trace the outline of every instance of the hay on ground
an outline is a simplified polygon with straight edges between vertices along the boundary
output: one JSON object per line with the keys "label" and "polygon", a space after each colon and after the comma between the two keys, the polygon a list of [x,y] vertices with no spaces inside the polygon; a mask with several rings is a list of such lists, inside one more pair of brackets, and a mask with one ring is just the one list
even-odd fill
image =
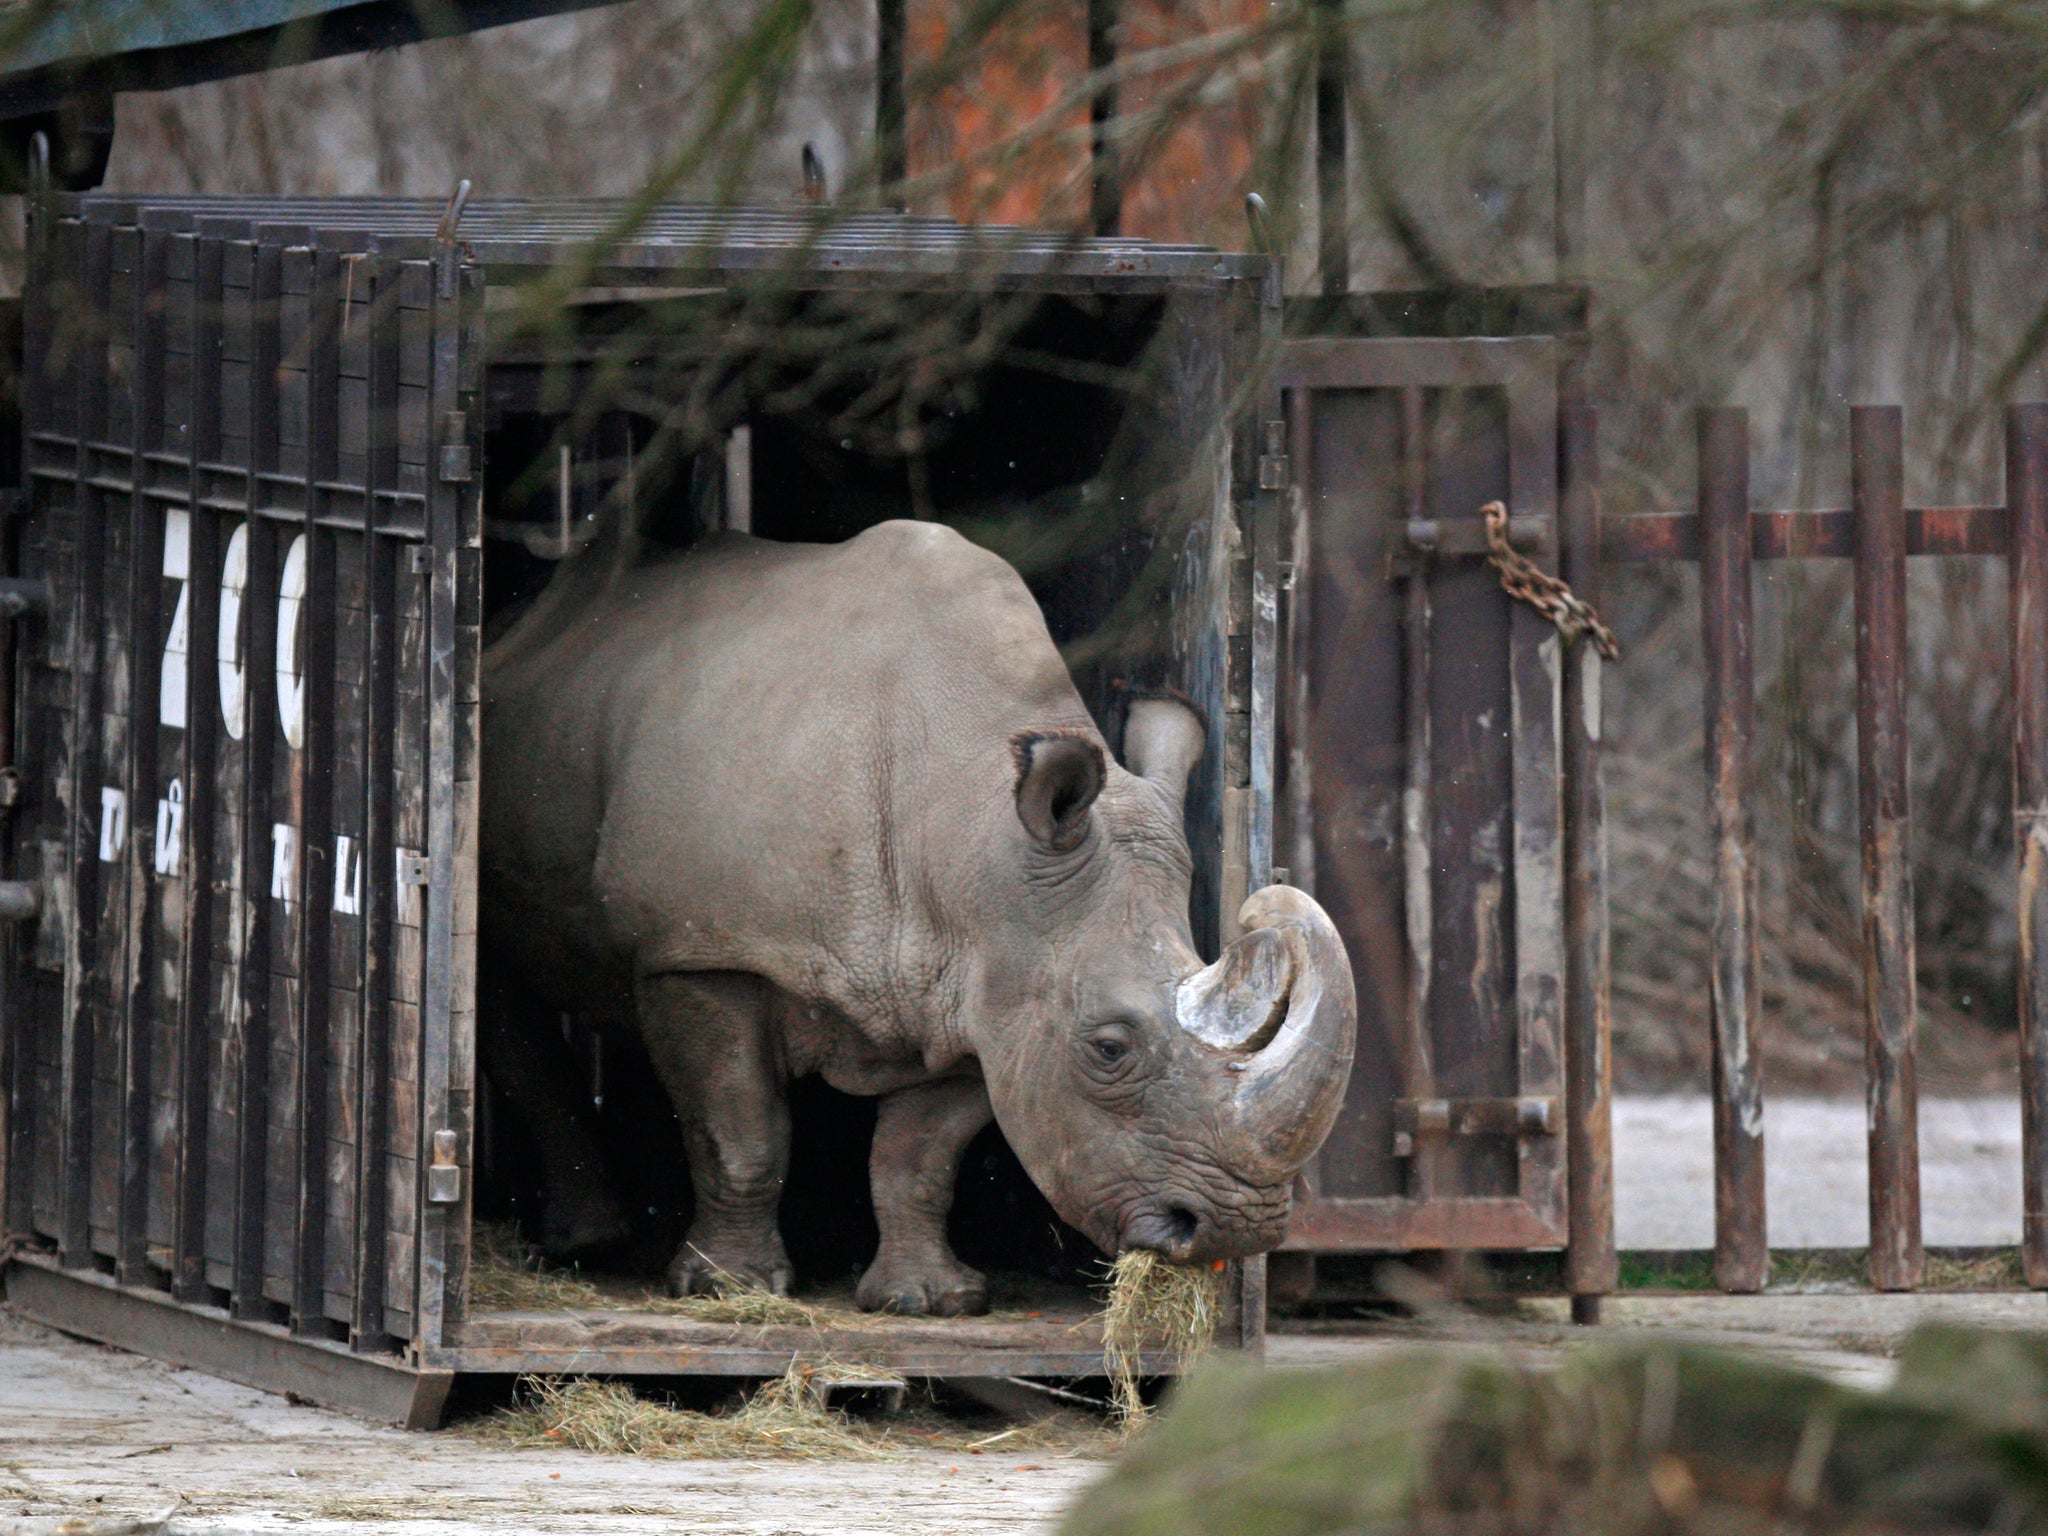
{"label": "hay on ground", "polygon": [[886,1370],[834,1360],[797,1360],[781,1378],[763,1383],[740,1405],[718,1414],[678,1408],[638,1395],[629,1383],[591,1379],[523,1377],[514,1405],[478,1422],[472,1433],[523,1447],[554,1447],[608,1454],[682,1459],[891,1460],[915,1449],[964,1454],[1042,1452],[1063,1457],[1109,1455],[1120,1439],[1098,1419],[1068,1412],[996,1431],[948,1419],[929,1404],[881,1419],[856,1418],[826,1405],[826,1388],[840,1382],[901,1385],[901,1378]]}
{"label": "hay on ground", "polygon": [[1122,1253],[1110,1268],[1108,1293],[1101,1319],[1106,1370],[1113,1385],[1115,1411],[1122,1424],[1135,1428],[1148,1414],[1138,1387],[1142,1351],[1147,1347],[1172,1354],[1183,1369],[1212,1347],[1220,1309],[1217,1271],[1210,1268],[1169,1264],[1145,1249]]}

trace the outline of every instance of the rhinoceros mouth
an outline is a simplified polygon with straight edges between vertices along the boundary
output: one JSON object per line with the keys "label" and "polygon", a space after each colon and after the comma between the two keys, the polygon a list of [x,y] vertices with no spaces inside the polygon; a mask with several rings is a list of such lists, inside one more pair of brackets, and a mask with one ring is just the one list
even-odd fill
{"label": "rhinoceros mouth", "polygon": [[1120,1232],[1120,1246],[1124,1251],[1143,1249],[1155,1252],[1171,1261],[1183,1262],[1192,1254],[1201,1225],[1199,1216],[1185,1205],[1169,1201],[1150,1203],[1136,1208],[1125,1217]]}

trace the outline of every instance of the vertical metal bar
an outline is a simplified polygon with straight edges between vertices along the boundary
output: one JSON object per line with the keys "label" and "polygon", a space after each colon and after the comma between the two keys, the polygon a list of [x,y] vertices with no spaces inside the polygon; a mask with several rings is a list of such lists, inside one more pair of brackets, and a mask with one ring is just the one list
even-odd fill
{"label": "vertical metal bar", "polygon": [[[1118,110],[1118,94],[1113,84],[1104,83],[1093,91],[1090,98],[1091,158],[1091,226],[1097,236],[1113,236],[1119,234],[1124,197],[1123,176],[1117,148],[1110,140]],[[1117,61],[1116,30],[1121,11],[1121,0],[1087,0],[1088,69],[1092,77],[1113,69]]]}
{"label": "vertical metal bar", "polygon": [[235,1316],[273,1320],[264,1292],[271,1027],[268,965],[272,903],[268,893],[273,854],[270,795],[276,698],[274,661],[277,578],[274,523],[257,512],[267,496],[262,477],[276,473],[280,460],[279,366],[281,361],[282,249],[267,243],[256,248],[251,293],[255,319],[255,343],[246,530],[246,576],[240,611],[239,653],[244,671],[243,779],[239,787],[240,889],[232,895],[231,946],[236,950],[234,1011],[241,1025],[237,1097],[231,1309]]}
{"label": "vertical metal bar", "polygon": [[1284,851],[1289,867],[1289,882],[1313,895],[1316,889],[1311,762],[1308,746],[1309,716],[1313,700],[1310,665],[1313,616],[1310,586],[1314,553],[1309,506],[1314,391],[1297,387],[1287,390],[1284,414],[1289,425],[1291,471],[1287,506],[1290,566],[1281,583],[1286,595],[1286,701],[1283,713],[1287,738],[1288,805],[1291,843]]}
{"label": "vertical metal bar", "polygon": [[903,208],[902,184],[907,176],[906,32],[906,0],[877,0],[877,70],[875,143],[879,189],[884,207]]}
{"label": "vertical metal bar", "polygon": [[2048,1289],[2048,403],[2010,406],[2007,418],[2007,497],[2013,533],[2009,560],[2018,946],[2016,981],[2021,1048],[2024,1191],[2023,1262],[2029,1285]]}
{"label": "vertical metal bar", "polygon": [[76,473],[74,491],[78,612],[68,615],[71,685],[68,715],[68,783],[61,792],[69,811],[64,850],[72,890],[70,931],[65,935],[64,994],[60,1072],[62,1142],[59,1152],[58,1239],[61,1262],[74,1267],[90,1264],[90,1214],[92,1166],[91,1103],[96,1051],[92,979],[101,897],[97,847],[100,816],[99,726],[104,669],[101,636],[104,626],[104,494],[94,489],[94,442],[105,436],[107,420],[108,330],[111,316],[112,230],[104,224],[83,224],[84,299],[80,309]]}
{"label": "vertical metal bar", "polygon": [[200,1301],[205,1291],[206,1182],[210,1142],[208,1028],[212,902],[214,747],[218,722],[216,654],[219,562],[216,515],[201,505],[211,466],[220,457],[222,440],[223,302],[224,242],[206,237],[194,245],[192,426],[189,440],[186,701],[183,778],[186,805],[181,868],[185,902],[178,1025],[180,1071],[175,1214],[173,1224],[172,1287],[179,1300]]}
{"label": "vertical metal bar", "polygon": [[148,1221],[153,1030],[151,977],[156,953],[156,908],[145,859],[153,830],[148,814],[155,792],[160,640],[157,623],[164,530],[162,517],[146,490],[156,473],[149,458],[163,447],[168,236],[149,230],[141,236],[134,292],[135,367],[130,381],[131,475],[129,562],[120,596],[127,609],[127,655],[119,662],[128,670],[126,760],[108,767],[119,772],[130,808],[131,830],[112,876],[128,885],[123,958],[109,970],[119,989],[112,999],[122,1040],[120,1166],[116,1211],[116,1274],[126,1284],[148,1284]]}
{"label": "vertical metal bar", "polygon": [[324,1333],[328,1164],[328,1076],[329,964],[333,873],[331,861],[335,587],[333,530],[318,526],[331,498],[323,483],[339,479],[340,337],[348,288],[341,254],[322,251],[314,263],[307,387],[309,411],[302,534],[307,548],[306,581],[299,613],[302,747],[298,755],[300,921],[297,926],[298,955],[290,957],[299,982],[299,1059],[292,1288],[293,1329]]}
{"label": "vertical metal bar", "polygon": [[1711,986],[1715,1157],[1716,1283],[1727,1292],[1761,1291],[1768,1274],[1761,1083],[1755,1046],[1758,945],[1751,789],[1754,713],[1749,472],[1746,411],[1732,408],[1701,409],[1697,423],[1707,764],[1716,882]]}
{"label": "vertical metal bar", "polygon": [[1906,556],[1901,409],[1897,407],[1856,407],[1851,412],[1859,789],[1863,876],[1863,971],[1866,1036],[1871,1280],[1878,1290],[1911,1290],[1919,1284],[1923,1273],[1917,1127],[1915,944],[1910,866],[1910,816],[1905,686],[1907,646]]}
{"label": "vertical metal bar", "polygon": [[724,508],[726,529],[747,534],[753,532],[753,462],[751,425],[742,422],[731,429],[725,444],[726,495]]}
{"label": "vertical metal bar", "polygon": [[1324,296],[1341,296],[1350,290],[1350,230],[1348,188],[1348,132],[1349,30],[1343,23],[1344,9],[1340,0],[1317,0],[1317,61],[1315,107],[1320,276]]}
{"label": "vertical metal bar", "polygon": [[1552,33],[1552,119],[1554,174],[1554,247],[1557,279],[1560,283],[1583,282],[1586,235],[1586,126],[1593,70],[1594,37],[1591,0],[1551,0]]}
{"label": "vertical metal bar", "polygon": [[[1431,709],[1431,613],[1428,557],[1424,551],[1411,551],[1413,562],[1406,579],[1403,639],[1406,781],[1403,797],[1403,838],[1409,986],[1401,1049],[1404,1093],[1413,1100],[1436,1096],[1430,1024],[1430,1002],[1434,939],[1433,882],[1433,739]],[[1403,494],[1407,519],[1415,521],[1425,517],[1428,462],[1424,393],[1410,386],[1400,391]],[[1409,1195],[1425,1200],[1435,1192],[1436,1148],[1418,1134],[1409,1150]]]}
{"label": "vertical metal bar", "polygon": [[[1602,745],[1602,656],[1583,634],[1567,656],[1563,681],[1563,768],[1565,780],[1566,1090],[1568,1217],[1567,1280],[1575,1321],[1597,1322],[1599,1297],[1615,1290],[1618,1278],[1614,1213],[1610,967]],[[1562,473],[1561,562],[1563,579],[1587,602],[1599,605],[1601,520],[1595,410],[1574,398],[1561,412],[1560,457]]]}

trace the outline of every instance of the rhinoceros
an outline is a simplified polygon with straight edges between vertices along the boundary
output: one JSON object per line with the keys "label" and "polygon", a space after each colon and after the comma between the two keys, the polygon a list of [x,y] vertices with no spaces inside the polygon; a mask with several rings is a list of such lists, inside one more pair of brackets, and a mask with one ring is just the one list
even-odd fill
{"label": "rhinoceros", "polygon": [[[879,1097],[870,1173],[880,1246],[857,1288],[862,1307],[949,1316],[986,1309],[987,1283],[949,1249],[945,1225],[964,1148],[992,1117],[1056,1212],[1108,1253],[1139,1247],[1183,1263],[1264,1252],[1284,1235],[1293,1178],[1327,1133],[1345,1092],[1355,1037],[1354,986],[1341,939],[1312,898],[1284,885],[1253,892],[1238,916],[1243,935],[1207,966],[1192,945],[1183,796],[1206,736],[1197,711],[1173,696],[1130,704],[1120,767],[1079,695],[1026,585],[1006,562],[937,524],[888,521],[838,545],[785,544],[720,533],[681,556],[598,578],[568,570],[486,656],[481,863],[486,948],[547,1006],[637,1030],[683,1126],[695,1215],[667,1276],[674,1295],[738,1279],[785,1293],[793,1276],[777,1224],[791,1134],[785,1085],[813,1072],[842,1092]],[[484,1020],[482,1059],[541,1140],[543,1201],[572,1206],[577,1167],[597,1154],[514,1039]]]}

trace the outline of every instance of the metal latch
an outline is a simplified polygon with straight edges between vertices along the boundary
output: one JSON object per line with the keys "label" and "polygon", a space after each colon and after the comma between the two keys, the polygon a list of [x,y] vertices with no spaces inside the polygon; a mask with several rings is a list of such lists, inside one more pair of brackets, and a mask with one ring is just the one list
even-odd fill
{"label": "metal latch", "polygon": [[53,605],[50,584],[38,578],[0,578],[0,619],[15,619],[48,613]]}
{"label": "metal latch", "polygon": [[0,881],[0,923],[31,922],[39,917],[42,905],[42,893],[39,885],[33,881]]}
{"label": "metal latch", "polygon": [[434,565],[434,552],[430,545],[416,544],[408,547],[407,554],[407,568],[410,575],[431,575]]}
{"label": "metal latch", "polygon": [[462,1193],[462,1171],[456,1160],[458,1137],[454,1129],[439,1129],[434,1132],[432,1161],[427,1171],[426,1197],[430,1203],[447,1204],[459,1203]]}
{"label": "metal latch", "polygon": [[426,855],[401,850],[396,853],[396,873],[398,882],[403,885],[424,886],[429,884],[430,861]]}
{"label": "metal latch", "polygon": [[1396,1157],[1414,1156],[1416,1137],[1426,1135],[1495,1135],[1519,1137],[1556,1135],[1558,1102],[1554,1097],[1522,1096],[1512,1097],[1424,1098],[1396,1100],[1393,1105],[1394,1115],[1393,1151]]}
{"label": "metal latch", "polygon": [[1283,490],[1289,485],[1290,467],[1285,438],[1286,422],[1277,420],[1264,422],[1265,450],[1258,462],[1258,484],[1260,490]]}
{"label": "metal latch", "polygon": [[466,412],[452,411],[444,416],[442,424],[443,445],[441,451],[440,480],[447,483],[468,482],[473,478]]}

